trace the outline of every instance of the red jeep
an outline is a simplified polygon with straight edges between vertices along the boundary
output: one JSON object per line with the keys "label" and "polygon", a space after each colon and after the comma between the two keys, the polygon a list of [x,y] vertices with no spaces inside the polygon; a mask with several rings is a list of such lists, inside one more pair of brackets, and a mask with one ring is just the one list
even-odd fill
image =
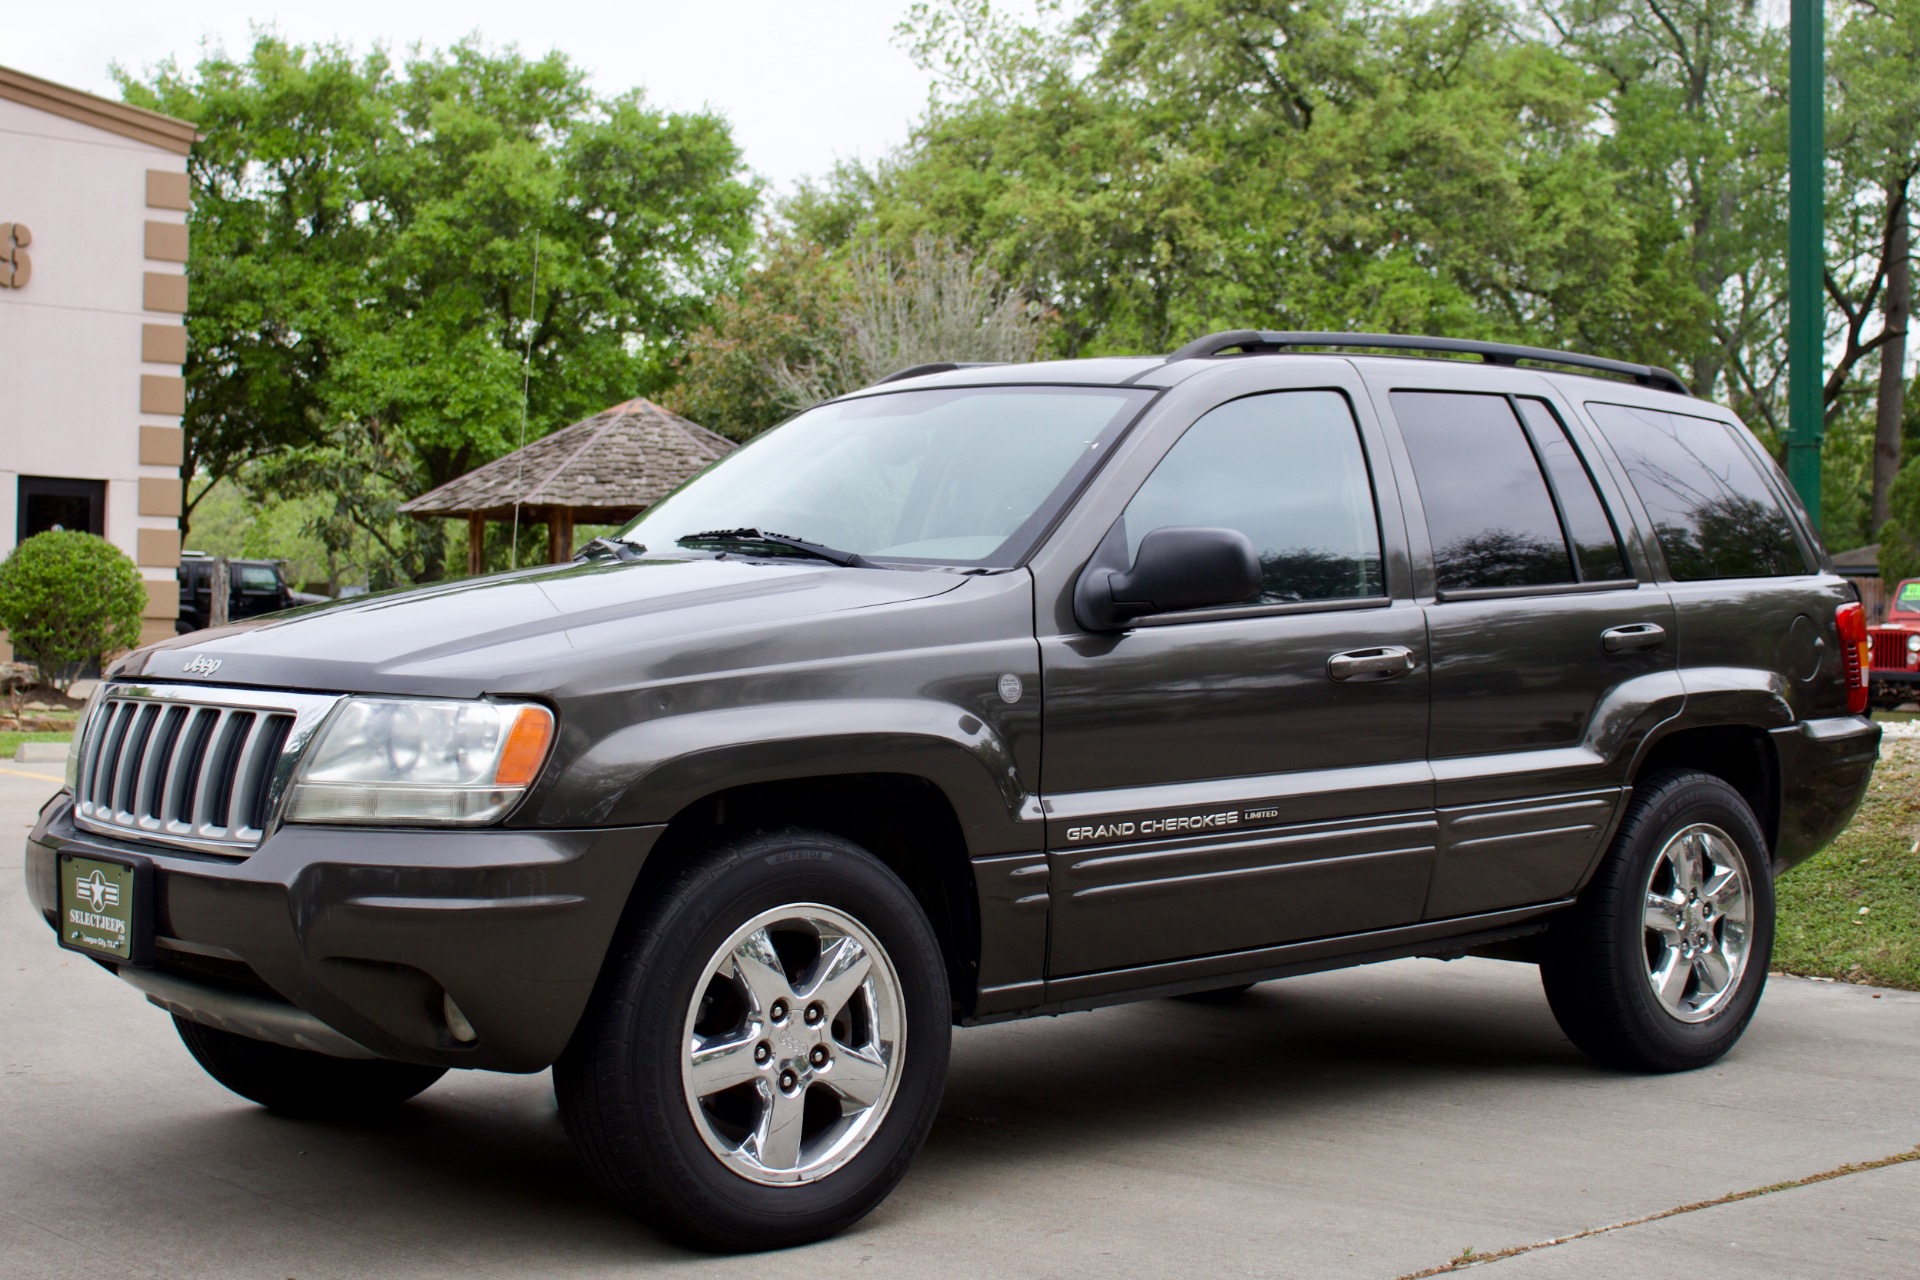
{"label": "red jeep", "polygon": [[1920,579],[1908,579],[1900,582],[1890,597],[1885,621],[1869,628],[1870,648],[1870,679],[1873,702],[1877,705],[1896,703],[1920,696],[1920,654]]}

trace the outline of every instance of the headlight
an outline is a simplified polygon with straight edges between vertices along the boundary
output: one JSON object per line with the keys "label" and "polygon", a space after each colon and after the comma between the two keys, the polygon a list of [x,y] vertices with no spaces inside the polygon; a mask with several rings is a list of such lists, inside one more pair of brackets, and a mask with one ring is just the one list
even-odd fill
{"label": "headlight", "polygon": [[1908,636],[1906,643],[1906,647],[1909,653],[1913,653],[1920,652],[1920,633]]}
{"label": "headlight", "polygon": [[370,698],[347,699],[331,716],[307,754],[291,791],[286,820],[306,822],[480,825],[502,816],[533,782],[553,737],[553,714],[544,707],[526,703]]}

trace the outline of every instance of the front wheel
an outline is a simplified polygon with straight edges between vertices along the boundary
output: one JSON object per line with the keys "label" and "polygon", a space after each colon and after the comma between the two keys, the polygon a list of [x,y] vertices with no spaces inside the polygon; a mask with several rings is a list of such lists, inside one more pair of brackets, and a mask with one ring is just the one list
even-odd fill
{"label": "front wheel", "polygon": [[1637,787],[1613,846],[1576,907],[1551,927],[1541,967],[1546,994],[1559,1024],[1574,1044],[1601,1063],[1631,1070],[1667,1072],[1698,1068],[1718,1060],[1739,1040],[1757,1007],[1765,984],[1774,934],[1774,894],[1766,842],[1745,800],[1723,780],[1701,772],[1675,769],[1654,775]]}
{"label": "front wheel", "polygon": [[856,1222],[892,1191],[931,1127],[945,1083],[952,1020],[944,963],[934,932],[910,891],[867,851],[822,832],[756,833],[718,846],[680,872],[651,902],[612,957],[602,992],[553,1074],[563,1122],[592,1176],[626,1209],[664,1234],[699,1247],[732,1251],[786,1247],[822,1238]]}

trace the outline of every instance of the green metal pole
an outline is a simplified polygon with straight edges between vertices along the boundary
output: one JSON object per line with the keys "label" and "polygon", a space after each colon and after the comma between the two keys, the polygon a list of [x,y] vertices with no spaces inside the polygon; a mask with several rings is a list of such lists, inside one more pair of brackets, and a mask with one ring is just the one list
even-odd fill
{"label": "green metal pole", "polygon": [[1822,281],[1824,266],[1824,69],[1823,0],[1792,0],[1790,21],[1789,290],[1789,427],[1787,435],[1787,475],[1818,528],[1821,521],[1821,451],[1823,416],[1825,318]]}

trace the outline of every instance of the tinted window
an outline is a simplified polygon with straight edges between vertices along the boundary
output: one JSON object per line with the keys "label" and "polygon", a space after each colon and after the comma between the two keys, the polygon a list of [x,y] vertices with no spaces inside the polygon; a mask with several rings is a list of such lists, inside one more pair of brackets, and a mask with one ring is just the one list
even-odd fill
{"label": "tinted window", "polygon": [[1394,392],[1391,398],[1412,462],[1434,550],[1437,584],[1441,591],[1557,584],[1574,581],[1573,569],[1554,504],[1527,436],[1505,397],[1481,394]]}
{"label": "tinted window", "polygon": [[237,589],[246,593],[276,593],[279,589],[279,581],[275,572],[270,566],[233,566],[233,580]]}
{"label": "tinted window", "polygon": [[1786,514],[1766,481],[1756,460],[1727,423],[1662,411],[1594,403],[1586,407],[1607,436],[1651,518],[1673,577],[1683,580],[1800,574],[1808,570]]}
{"label": "tinted window", "polygon": [[1577,454],[1562,424],[1544,401],[1520,397],[1515,401],[1551,482],[1565,526],[1575,549],[1582,580],[1601,581],[1631,577],[1616,531],[1603,506],[1589,472]]}
{"label": "tinted window", "polygon": [[1147,532],[1167,526],[1229,527],[1247,534],[1260,556],[1265,584],[1258,603],[1282,603],[1384,595],[1378,522],[1367,467],[1351,412],[1344,397],[1331,391],[1298,391],[1248,397],[1216,408],[1190,427],[1133,498],[1124,517],[1130,564]]}

